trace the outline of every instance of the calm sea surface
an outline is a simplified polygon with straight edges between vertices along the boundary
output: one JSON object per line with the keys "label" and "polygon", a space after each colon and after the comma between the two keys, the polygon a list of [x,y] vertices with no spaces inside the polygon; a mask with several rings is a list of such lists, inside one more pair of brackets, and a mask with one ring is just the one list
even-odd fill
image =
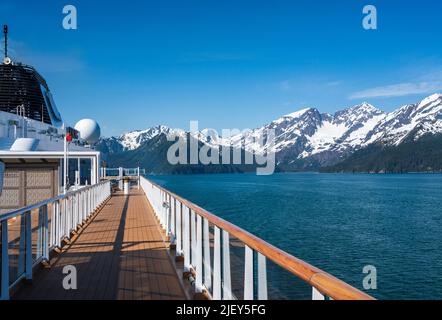
{"label": "calm sea surface", "polygon": [[[372,265],[377,268],[377,290],[365,291],[378,299],[442,299],[442,175],[419,174],[399,175],[356,175],[297,173],[293,174],[277,174],[270,176],[257,176],[252,174],[189,175],[148,177],[161,185],[290,253],[332,274],[358,288],[363,290],[363,266]],[[310,298],[310,289],[278,266],[268,263],[269,295],[274,298]]]}

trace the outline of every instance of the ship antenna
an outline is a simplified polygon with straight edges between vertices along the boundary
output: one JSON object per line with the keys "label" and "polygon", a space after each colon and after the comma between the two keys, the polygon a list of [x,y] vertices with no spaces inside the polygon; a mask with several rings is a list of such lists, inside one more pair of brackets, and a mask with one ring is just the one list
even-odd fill
{"label": "ship antenna", "polygon": [[4,48],[5,60],[8,56],[8,25],[4,25],[3,31],[4,33]]}

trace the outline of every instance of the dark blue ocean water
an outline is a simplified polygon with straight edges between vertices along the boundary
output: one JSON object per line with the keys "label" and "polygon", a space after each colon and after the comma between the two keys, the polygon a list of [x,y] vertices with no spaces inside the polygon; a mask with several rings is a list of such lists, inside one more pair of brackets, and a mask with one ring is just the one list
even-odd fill
{"label": "dark blue ocean water", "polygon": [[[148,177],[163,186],[292,254],[332,274],[358,288],[363,289],[362,281],[365,276],[361,271],[366,264],[377,267],[377,290],[365,291],[378,299],[442,299],[442,175],[422,174],[396,175],[367,175],[295,173],[291,174],[275,174],[271,176],[257,176],[253,174],[189,175]],[[308,298],[311,292],[308,288],[275,265],[268,264],[270,295],[276,298]]]}

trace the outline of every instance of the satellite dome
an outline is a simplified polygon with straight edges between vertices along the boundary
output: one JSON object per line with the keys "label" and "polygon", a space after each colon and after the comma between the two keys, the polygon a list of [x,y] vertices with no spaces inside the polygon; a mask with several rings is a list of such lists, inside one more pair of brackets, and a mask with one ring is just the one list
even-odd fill
{"label": "satellite dome", "polygon": [[98,124],[95,120],[91,119],[83,119],[79,121],[78,121],[74,127],[79,133],[80,134],[80,138],[86,141],[87,143],[92,144],[98,142],[99,138],[100,138],[101,132],[100,128]]}

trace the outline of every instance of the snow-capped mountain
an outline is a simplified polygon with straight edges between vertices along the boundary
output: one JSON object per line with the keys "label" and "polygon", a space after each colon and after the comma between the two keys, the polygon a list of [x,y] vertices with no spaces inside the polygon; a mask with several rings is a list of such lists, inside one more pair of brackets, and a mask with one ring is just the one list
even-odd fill
{"label": "snow-capped mountain", "polygon": [[133,150],[138,148],[144,142],[150,140],[155,137],[161,134],[169,135],[176,132],[176,129],[172,129],[168,127],[163,125],[158,126],[154,127],[144,130],[139,130],[133,131],[123,134],[116,139],[122,146],[124,150]]}
{"label": "snow-capped mountain", "polygon": [[431,133],[433,134],[442,132],[442,94],[435,94],[426,98],[419,103],[415,104],[406,105],[390,113],[381,121],[375,127],[367,136],[365,143],[368,144],[379,140],[387,144],[399,145],[410,133],[414,133],[414,139],[417,139],[426,133]]}
{"label": "snow-capped mountain", "polygon": [[[313,157],[318,160],[320,165],[327,165],[357,150],[376,142],[380,142],[386,145],[398,145],[411,134],[417,139],[426,133],[442,133],[442,94],[435,94],[426,98],[419,103],[404,106],[390,113],[386,113],[367,103],[363,103],[337,112],[333,115],[319,112],[316,108],[307,108],[282,117],[262,127],[243,134],[236,135],[229,140],[234,147],[243,147],[249,151],[260,153],[270,149],[276,153],[278,161],[291,163],[297,160]],[[253,143],[265,133],[267,129],[275,129],[275,138],[273,146],[269,143],[263,146]]]}
{"label": "snow-capped mountain", "polygon": [[[385,118],[385,113],[366,103],[359,105],[337,112],[333,115],[325,113],[320,113],[316,108],[307,108],[282,117],[260,128],[253,130],[250,132],[232,137],[231,142],[236,147],[240,147],[242,143],[246,150],[260,153],[270,150],[279,153],[288,153],[287,156],[292,157],[292,160],[304,158],[327,151],[345,152],[352,149],[363,146],[366,136],[381,120]],[[271,129],[275,130],[275,136],[274,145],[270,147],[271,141],[263,148],[253,143],[256,138],[261,136],[267,129]]]}
{"label": "snow-capped mountain", "polygon": [[101,138],[99,143],[97,147],[104,155],[104,159],[106,159],[108,155],[122,153],[120,152],[135,150],[139,148],[140,146],[158,136],[163,134],[167,136],[173,134],[184,134],[185,132],[181,130],[177,129],[172,129],[163,125],[159,125],[154,127],[143,130],[137,130],[128,132],[123,134],[119,136],[107,138]]}
{"label": "snow-capped mountain", "polygon": [[[191,134],[192,137],[212,147],[225,146],[242,149],[259,154],[271,151],[276,153],[277,164],[292,164],[300,161],[304,169],[313,166],[318,167],[332,165],[344,159],[356,151],[375,143],[397,146],[408,137],[416,140],[428,133],[442,133],[442,94],[434,94],[415,104],[405,105],[390,113],[386,113],[367,103],[363,103],[337,112],[333,114],[322,113],[315,108],[307,108],[281,117],[261,127],[234,135],[230,137],[219,137],[214,130],[207,129]],[[129,132],[118,137],[103,139],[101,143],[114,153],[137,149],[145,143],[162,134],[166,135],[177,134],[184,135],[185,131],[174,129],[164,126],[157,126],[146,130]],[[275,133],[275,138],[272,142],[266,135],[269,129],[273,129]]]}

